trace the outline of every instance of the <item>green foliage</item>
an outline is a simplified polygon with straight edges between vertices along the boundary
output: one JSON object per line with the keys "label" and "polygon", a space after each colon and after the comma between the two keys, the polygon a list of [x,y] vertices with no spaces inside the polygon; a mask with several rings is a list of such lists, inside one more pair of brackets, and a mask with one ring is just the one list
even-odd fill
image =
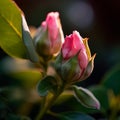
{"label": "green foliage", "polygon": [[62,113],[59,117],[60,120],[95,120],[95,119],[88,115],[83,114],[79,112],[73,112],[75,111],[71,112]]}
{"label": "green foliage", "polygon": [[[91,91],[96,97],[99,101],[101,105],[100,111],[103,113],[106,113],[107,112],[109,108],[109,104],[108,91],[104,86],[92,86],[89,88]],[[103,96],[104,96],[104,97],[103,98]]]}
{"label": "green foliage", "polygon": [[56,79],[54,77],[50,76],[46,76],[46,77],[39,81],[38,85],[37,86],[37,90],[40,96],[45,96],[49,93],[47,92],[56,92],[57,88]]}
{"label": "green foliage", "polygon": [[106,74],[104,77],[102,81],[102,85],[106,87],[108,89],[113,90],[113,91],[115,95],[119,95],[120,93],[120,64],[118,64],[107,73]]}
{"label": "green foliage", "polygon": [[27,56],[27,51],[24,45],[22,38],[22,24],[21,13],[20,9],[15,5],[17,4],[13,4],[15,3],[10,1],[12,0],[0,0],[0,6],[1,4],[0,11],[0,45],[3,50],[8,54],[11,56],[23,58],[27,58],[28,54]]}

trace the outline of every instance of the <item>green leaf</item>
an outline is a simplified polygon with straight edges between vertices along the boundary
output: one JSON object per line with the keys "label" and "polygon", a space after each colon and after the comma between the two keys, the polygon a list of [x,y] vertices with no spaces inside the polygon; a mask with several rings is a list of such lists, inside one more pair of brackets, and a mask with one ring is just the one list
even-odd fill
{"label": "green leaf", "polygon": [[22,15],[22,29],[23,37],[22,35],[24,43],[27,49],[29,57],[32,62],[39,62],[39,59],[37,53],[36,53],[32,38],[30,34],[30,32],[26,21],[24,15]]}
{"label": "green leaf", "polygon": [[114,94],[116,95],[120,94],[120,64],[117,64],[116,66],[111,69],[111,70],[107,72],[103,79],[101,84],[103,85],[108,89],[113,90]]}
{"label": "green leaf", "polygon": [[91,92],[87,89],[81,87],[73,86],[73,91],[74,89],[75,96],[78,101],[79,102],[86,107],[90,108],[99,109],[100,109],[100,103],[99,102]]}
{"label": "green leaf", "polygon": [[11,0],[0,0],[0,7],[1,5],[0,10],[0,46],[8,55],[21,58],[27,58],[27,51],[23,42],[22,37],[22,25],[21,12],[20,10],[15,3]]}
{"label": "green leaf", "polygon": [[58,116],[59,120],[95,120],[95,119],[88,115],[80,113],[81,112],[76,112],[72,111],[74,112],[70,112],[62,113],[59,117]]}
{"label": "green leaf", "polygon": [[54,77],[50,76],[47,76],[41,80],[40,81],[37,86],[37,90],[40,96],[45,96],[49,93],[47,92],[56,92],[57,88],[56,79]]}

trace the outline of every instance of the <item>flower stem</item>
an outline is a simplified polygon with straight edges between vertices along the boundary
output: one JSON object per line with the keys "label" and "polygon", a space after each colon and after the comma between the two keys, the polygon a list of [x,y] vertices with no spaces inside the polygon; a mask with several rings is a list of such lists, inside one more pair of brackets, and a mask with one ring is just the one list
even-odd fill
{"label": "flower stem", "polygon": [[36,120],[41,120],[46,112],[48,111],[55,102],[56,100],[60,95],[63,91],[64,89],[64,87],[60,88],[62,89],[58,89],[60,90],[56,93],[58,94],[53,94],[51,98],[49,99],[47,99],[47,96],[43,98],[43,105],[42,103],[41,107],[42,105],[41,110],[40,112],[36,118]]}

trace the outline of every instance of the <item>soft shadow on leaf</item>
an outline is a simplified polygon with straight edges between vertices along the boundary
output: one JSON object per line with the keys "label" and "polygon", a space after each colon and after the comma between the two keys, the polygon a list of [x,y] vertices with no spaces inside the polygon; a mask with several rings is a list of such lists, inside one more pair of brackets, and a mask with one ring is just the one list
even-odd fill
{"label": "soft shadow on leaf", "polygon": [[14,2],[10,0],[0,0],[0,6],[3,6],[1,7],[0,8],[0,45],[1,47],[8,55],[21,58],[27,58],[27,51],[24,45],[22,38],[22,25],[21,27],[22,21],[21,16],[21,12],[20,10]]}

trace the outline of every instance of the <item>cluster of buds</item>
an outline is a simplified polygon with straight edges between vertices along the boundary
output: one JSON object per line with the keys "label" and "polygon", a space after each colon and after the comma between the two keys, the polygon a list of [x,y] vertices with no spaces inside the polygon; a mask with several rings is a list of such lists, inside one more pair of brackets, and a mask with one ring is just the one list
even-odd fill
{"label": "cluster of buds", "polygon": [[[73,84],[80,81],[85,79],[92,73],[94,65],[94,61],[95,55],[91,56],[91,53],[88,44],[88,38],[82,38],[79,33],[80,32],[74,31],[73,32],[73,33],[69,35],[64,38],[63,32],[62,29],[60,22],[59,15],[57,12],[52,12],[47,15],[46,21],[42,22],[41,26],[38,30],[34,38],[35,42],[35,45],[37,53],[42,57],[44,61],[48,63],[56,54],[56,59],[54,60],[54,64],[52,67],[54,66],[55,72],[53,77],[53,73],[50,74],[48,68],[47,74],[39,83],[37,87],[38,93],[42,96],[46,96],[50,91],[53,94],[60,95],[63,90],[69,87],[73,88],[74,94],[77,100],[86,107],[95,108],[99,109],[100,107],[99,101],[98,101],[90,91],[81,87],[77,87]],[[53,99],[54,97],[54,95],[53,95]]]}
{"label": "cluster of buds", "polygon": [[36,52],[37,50],[38,54],[44,58],[50,58],[53,56],[54,56],[59,53],[55,62],[55,68],[59,76],[68,84],[68,83],[70,84],[86,79],[91,73],[93,69],[95,56],[94,54],[91,58],[91,53],[88,44],[88,38],[82,38],[79,33],[80,32],[75,31],[64,39],[64,37],[60,21],[58,12],[52,12],[48,14],[46,20],[42,22],[42,23],[36,34],[34,38],[35,40]]}

